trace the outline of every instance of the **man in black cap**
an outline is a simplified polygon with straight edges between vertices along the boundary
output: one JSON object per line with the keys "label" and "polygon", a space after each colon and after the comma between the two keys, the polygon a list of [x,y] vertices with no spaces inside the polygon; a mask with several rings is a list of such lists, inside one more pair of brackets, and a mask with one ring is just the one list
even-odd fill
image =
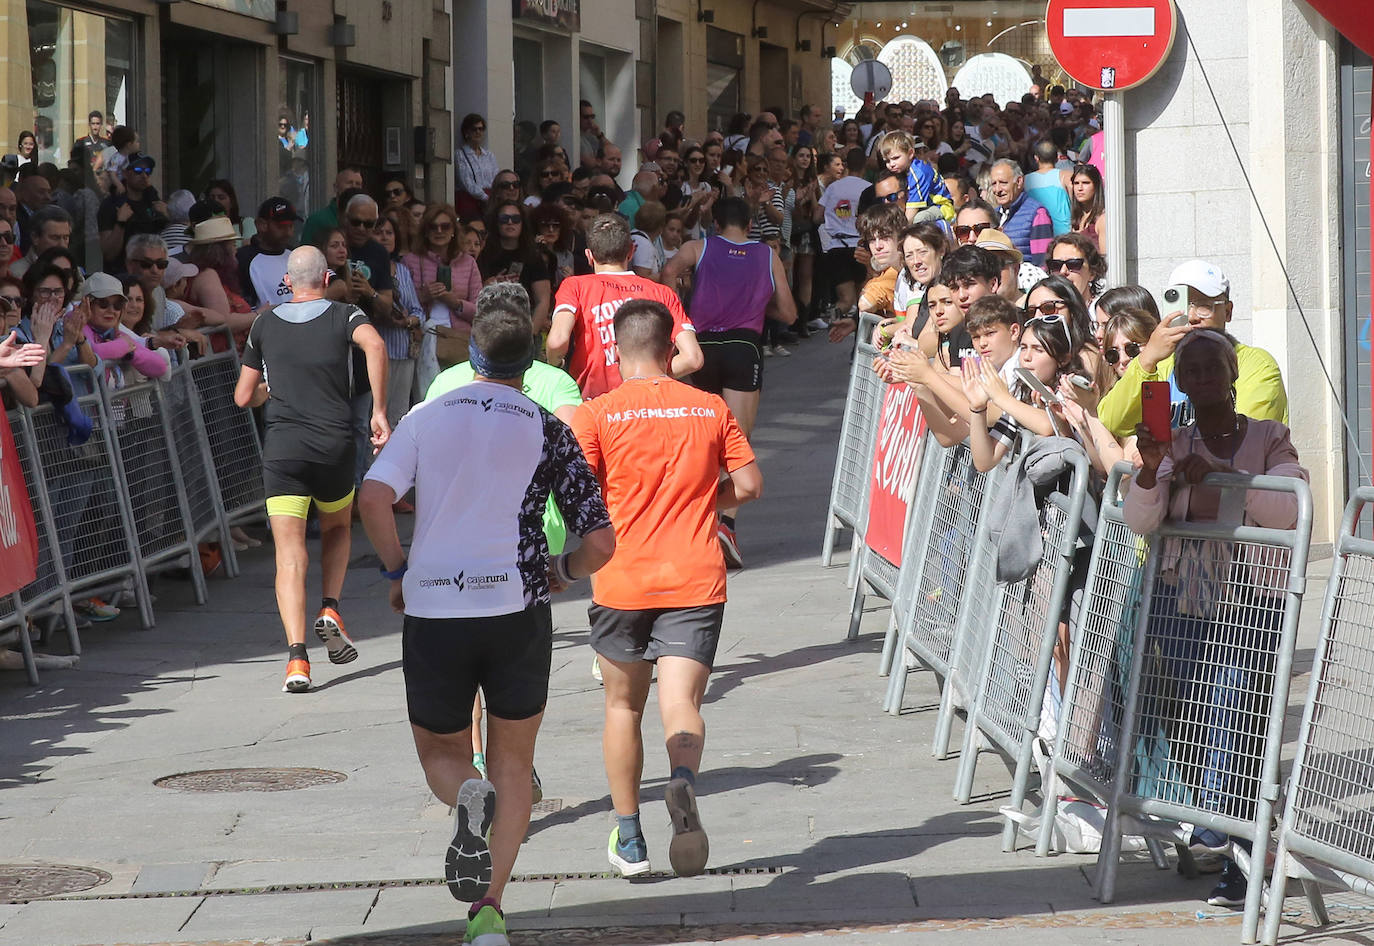
{"label": "man in black cap", "polygon": [[167,208],[150,181],[155,165],[154,159],[140,151],[131,156],[122,174],[124,193],[111,193],[100,205],[97,215],[100,245],[105,262],[105,272],[124,272],[124,248],[129,237],[146,233],[159,233],[170,223]]}
{"label": "man in black cap", "polygon": [[237,250],[237,255],[240,283],[244,297],[256,310],[292,300],[292,293],[285,276],[295,225],[301,218],[290,202],[281,197],[270,197],[260,205],[256,218],[257,231],[251,242]]}

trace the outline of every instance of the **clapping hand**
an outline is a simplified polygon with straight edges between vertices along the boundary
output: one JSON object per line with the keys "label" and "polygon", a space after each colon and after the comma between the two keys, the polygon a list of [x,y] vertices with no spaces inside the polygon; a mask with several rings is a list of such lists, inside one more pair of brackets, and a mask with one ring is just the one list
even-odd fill
{"label": "clapping hand", "polygon": [[986,411],[990,399],[988,392],[982,381],[981,358],[975,357],[970,359],[965,359],[960,363],[962,387],[971,409],[977,412]]}
{"label": "clapping hand", "polygon": [[17,332],[11,331],[7,337],[0,343],[0,368],[9,369],[31,367],[43,363],[46,359],[46,350],[43,345],[28,343],[22,344],[17,341]]}

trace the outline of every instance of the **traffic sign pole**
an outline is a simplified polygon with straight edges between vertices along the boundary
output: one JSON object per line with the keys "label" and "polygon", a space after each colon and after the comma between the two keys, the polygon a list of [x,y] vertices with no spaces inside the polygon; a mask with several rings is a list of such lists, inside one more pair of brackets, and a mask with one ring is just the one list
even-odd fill
{"label": "traffic sign pole", "polygon": [[1062,69],[1080,85],[1106,93],[1103,108],[1104,179],[1108,278],[1117,285],[1125,281],[1125,146],[1123,92],[1148,80],[1164,63],[1174,42],[1178,19],[1173,0],[1047,0],[1046,31],[1050,48]]}
{"label": "traffic sign pole", "polygon": [[1103,102],[1104,190],[1108,276],[1111,285],[1122,285],[1130,281],[1125,269],[1126,257],[1125,246],[1126,234],[1124,102],[1122,92],[1108,92]]}

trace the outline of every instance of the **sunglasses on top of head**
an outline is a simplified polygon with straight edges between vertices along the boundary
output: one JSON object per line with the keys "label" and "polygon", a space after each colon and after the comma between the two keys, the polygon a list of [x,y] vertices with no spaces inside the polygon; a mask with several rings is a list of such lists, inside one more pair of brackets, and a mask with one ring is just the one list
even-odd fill
{"label": "sunglasses on top of head", "polygon": [[[1054,307],[1066,305],[1061,301],[1054,300],[1026,308],[1027,314],[1037,312],[1041,313],[1030,317],[1026,324],[1030,326],[1038,323],[1051,326],[1059,325],[1071,350],[1073,343],[1066,316],[1054,312]],[[1050,311],[1046,311],[1046,307],[1050,307]]]}

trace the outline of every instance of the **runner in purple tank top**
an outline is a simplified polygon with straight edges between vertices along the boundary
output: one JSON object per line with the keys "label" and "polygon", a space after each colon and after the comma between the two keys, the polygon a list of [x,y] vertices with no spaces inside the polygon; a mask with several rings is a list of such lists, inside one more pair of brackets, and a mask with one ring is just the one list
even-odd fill
{"label": "runner in purple tank top", "polygon": [[[664,268],[660,280],[669,286],[676,285],[679,277],[692,270],[693,291],[689,317],[695,327],[705,364],[690,379],[697,387],[720,395],[725,400],[747,438],[756,419],[762,383],[762,337],[765,315],[771,303],[775,310],[772,316],[785,325],[795,322],[797,314],[781,260],[768,245],[747,238],[753,214],[748,203],[740,198],[728,198],[718,201],[712,209],[718,235],[686,243]],[[742,560],[735,534],[735,508],[722,508],[719,538],[728,566],[741,567]]]}

